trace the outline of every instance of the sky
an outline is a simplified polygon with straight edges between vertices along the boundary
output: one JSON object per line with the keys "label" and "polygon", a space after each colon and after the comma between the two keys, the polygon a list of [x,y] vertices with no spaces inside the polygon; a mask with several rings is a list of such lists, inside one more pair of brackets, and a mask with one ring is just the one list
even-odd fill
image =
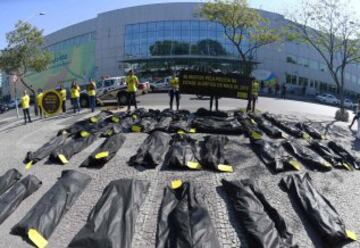
{"label": "sky", "polygon": [[[188,0],[184,1],[180,0],[120,0],[0,0],[0,49],[6,48],[6,43],[5,34],[13,29],[15,24],[19,20],[27,21],[43,30],[45,35],[79,22],[96,17],[98,13],[121,8],[132,6],[155,3],[176,2],[191,2]],[[295,7],[300,0],[248,0],[251,7],[257,8],[282,14],[293,12]],[[360,0],[348,0],[352,1],[357,13],[360,13]],[[203,2],[206,0],[193,0],[197,2]],[[45,15],[39,15],[40,12],[45,12]]]}

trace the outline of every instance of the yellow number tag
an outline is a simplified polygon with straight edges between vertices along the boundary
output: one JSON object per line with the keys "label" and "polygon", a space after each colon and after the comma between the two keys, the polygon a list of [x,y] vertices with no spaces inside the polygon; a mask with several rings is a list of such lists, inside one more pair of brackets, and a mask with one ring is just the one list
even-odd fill
{"label": "yellow number tag", "polygon": [[86,131],[82,130],[84,131],[80,131],[80,136],[84,138],[86,138],[90,136],[90,133]]}
{"label": "yellow number tag", "polygon": [[188,161],[186,165],[188,168],[196,170],[201,169],[201,166],[198,162],[194,161]]}
{"label": "yellow number tag", "polygon": [[301,163],[298,161],[294,159],[292,159],[288,161],[289,165],[290,165],[296,170],[300,170],[301,168]]}
{"label": "yellow number tag", "polygon": [[95,155],[95,159],[100,159],[105,158],[109,156],[109,152],[107,151],[105,151],[103,152],[98,153]]}
{"label": "yellow number tag", "polygon": [[170,185],[171,189],[177,189],[181,187],[183,183],[182,182],[181,180],[174,180],[172,181],[171,181]]}
{"label": "yellow number tag", "polygon": [[217,167],[219,171],[223,172],[227,172],[232,173],[233,171],[233,167],[230,165],[219,164]]}
{"label": "yellow number tag", "polygon": [[93,123],[97,123],[98,122],[98,118],[93,116],[93,117],[90,118],[90,122]]}
{"label": "yellow number tag", "polygon": [[31,169],[33,164],[32,165],[32,161],[28,161],[30,162],[26,163],[25,168],[26,170],[30,170]]}
{"label": "yellow number tag", "polygon": [[48,244],[48,242],[37,230],[30,228],[28,231],[28,238],[39,248],[45,248]]}
{"label": "yellow number tag", "polygon": [[141,129],[142,129],[140,126],[136,125],[132,125],[131,129],[133,133],[134,132],[138,133],[142,131]]}
{"label": "yellow number tag", "polygon": [[66,157],[62,154],[59,154],[58,157],[60,161],[64,164],[68,164],[69,162]]}
{"label": "yellow number tag", "polygon": [[356,233],[352,232],[354,231],[346,230],[346,234],[347,238],[352,239],[350,240],[356,241],[357,240],[357,236]]}

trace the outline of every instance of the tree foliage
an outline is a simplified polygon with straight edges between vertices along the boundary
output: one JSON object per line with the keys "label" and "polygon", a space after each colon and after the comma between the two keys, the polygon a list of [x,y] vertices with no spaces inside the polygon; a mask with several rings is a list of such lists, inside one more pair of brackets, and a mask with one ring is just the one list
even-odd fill
{"label": "tree foliage", "polygon": [[325,63],[332,78],[337,86],[341,101],[340,109],[344,110],[344,89],[346,68],[351,64],[360,63],[360,22],[351,11],[346,0],[306,0],[302,2],[301,11],[298,11],[291,16],[292,21],[289,26],[290,40],[295,40],[306,44],[315,49]]}
{"label": "tree foliage", "polygon": [[46,69],[51,59],[50,54],[42,49],[44,41],[43,35],[43,31],[38,29],[27,22],[18,21],[15,26],[14,30],[6,34],[7,46],[0,54],[0,70],[10,75],[16,75],[27,88],[33,91],[26,83],[24,80],[24,76],[29,72],[40,72]]}
{"label": "tree foliage", "polygon": [[219,23],[223,26],[225,35],[232,43],[236,48],[244,65],[243,73],[246,75],[250,75],[252,71],[252,66],[255,61],[255,54],[258,48],[280,40],[280,36],[278,32],[270,27],[268,21],[259,14],[256,10],[249,7],[247,0],[214,0],[204,4],[200,11],[200,16],[205,18],[211,21]]}

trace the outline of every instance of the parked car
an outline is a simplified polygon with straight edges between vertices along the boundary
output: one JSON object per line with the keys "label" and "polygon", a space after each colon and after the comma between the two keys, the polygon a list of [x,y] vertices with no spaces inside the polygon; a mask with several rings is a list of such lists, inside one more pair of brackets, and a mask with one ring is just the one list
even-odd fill
{"label": "parked car", "polygon": [[8,107],[4,105],[0,105],[0,114],[4,113],[4,112],[8,111]]}
{"label": "parked car", "polygon": [[162,79],[154,82],[150,83],[150,87],[152,92],[166,92],[170,90],[170,81],[171,77],[166,77]]}
{"label": "parked car", "polygon": [[345,98],[344,101],[344,107],[347,108],[352,109],[357,105],[353,103],[352,100],[351,100],[347,98]]}
{"label": "parked car", "polygon": [[16,108],[16,104],[15,100],[11,100],[11,101],[7,103],[7,105],[8,109],[12,109]]}
{"label": "parked car", "polygon": [[340,100],[333,95],[331,94],[322,94],[317,96],[316,97],[316,98],[319,102],[329,104],[335,105],[339,104]]}
{"label": "parked car", "polygon": [[145,94],[149,93],[151,89],[150,85],[151,84],[147,81],[143,82],[140,82],[138,86],[138,90],[143,94]]}

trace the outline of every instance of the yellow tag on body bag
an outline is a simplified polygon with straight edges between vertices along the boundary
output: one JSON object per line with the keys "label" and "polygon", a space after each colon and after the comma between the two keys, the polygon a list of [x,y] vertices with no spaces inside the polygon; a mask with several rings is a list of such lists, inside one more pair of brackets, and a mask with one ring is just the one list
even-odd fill
{"label": "yellow tag on body bag", "polygon": [[352,232],[354,231],[346,230],[346,237],[354,241],[358,240],[357,239],[357,237],[356,233]]}
{"label": "yellow tag on body bag", "polygon": [[99,153],[98,153],[95,155],[95,159],[100,159],[105,158],[109,156],[109,152],[108,151],[104,151]]}
{"label": "yellow tag on body bag", "polygon": [[217,169],[222,172],[226,172],[231,173],[233,172],[233,167],[230,165],[219,164],[218,166],[217,164]]}
{"label": "yellow tag on body bag", "polygon": [[31,169],[33,164],[32,165],[33,161],[29,161],[29,162],[25,164],[25,169],[27,170]]}
{"label": "yellow tag on body bag", "polygon": [[36,230],[32,228],[30,228],[27,233],[28,237],[36,246],[36,247],[40,248],[44,248],[48,245],[48,241]]}
{"label": "yellow tag on body bag", "polygon": [[60,161],[64,164],[68,164],[69,162],[66,157],[62,154],[59,154],[58,157]]}
{"label": "yellow tag on body bag", "polygon": [[181,180],[173,180],[172,182],[171,180],[170,187],[172,189],[177,189],[181,187],[182,185],[183,184]]}
{"label": "yellow tag on body bag", "polygon": [[197,170],[202,168],[199,162],[193,161],[189,161],[186,163],[186,167],[190,168],[191,169]]}

